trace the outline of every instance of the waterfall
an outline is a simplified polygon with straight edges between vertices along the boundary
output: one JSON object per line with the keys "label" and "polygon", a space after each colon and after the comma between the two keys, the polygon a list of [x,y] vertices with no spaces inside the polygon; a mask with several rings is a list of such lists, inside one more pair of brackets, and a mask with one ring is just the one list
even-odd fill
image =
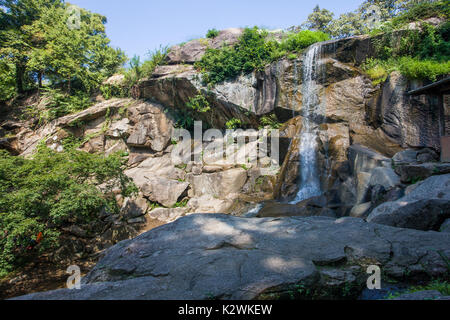
{"label": "waterfall", "polygon": [[295,199],[291,203],[296,203],[322,194],[320,178],[317,161],[318,144],[319,122],[322,118],[323,112],[320,101],[320,91],[321,87],[316,83],[321,57],[321,44],[315,44],[308,49],[304,56],[302,80],[302,93],[303,97],[302,106],[303,126],[301,132],[299,152],[300,152],[300,178],[299,191]]}

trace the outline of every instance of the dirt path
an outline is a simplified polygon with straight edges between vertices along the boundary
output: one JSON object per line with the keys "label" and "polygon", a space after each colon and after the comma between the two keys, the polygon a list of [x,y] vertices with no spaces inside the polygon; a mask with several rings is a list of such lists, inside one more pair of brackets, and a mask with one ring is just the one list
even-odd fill
{"label": "dirt path", "polygon": [[58,264],[52,263],[45,259],[41,259],[41,260],[31,264],[20,270],[16,271],[8,276],[0,280],[0,300],[7,299],[27,294],[58,289],[66,287],[66,281],[70,275],[66,271],[70,265],[77,265],[81,268],[82,277],[91,269],[95,266],[96,260],[92,259],[88,261],[76,261],[72,263]]}

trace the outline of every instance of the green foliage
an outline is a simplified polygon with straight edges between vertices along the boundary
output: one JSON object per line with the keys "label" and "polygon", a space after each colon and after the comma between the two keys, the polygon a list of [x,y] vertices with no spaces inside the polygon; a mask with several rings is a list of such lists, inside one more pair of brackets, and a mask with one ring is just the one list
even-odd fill
{"label": "green foliage", "polygon": [[313,13],[312,13],[308,16],[307,20],[301,27],[308,30],[313,30],[317,31],[328,32],[329,31],[328,27],[333,20],[334,13],[333,13],[326,9],[321,9],[318,5],[314,8]]}
{"label": "green foliage", "polygon": [[342,14],[337,18],[333,20],[333,13],[318,6],[315,7],[312,13],[308,16],[308,20],[299,27],[295,26],[289,29],[297,31],[303,29],[322,31],[329,34],[335,38],[341,38],[365,34],[372,32],[380,33],[379,28],[383,28],[387,25],[397,28],[407,23],[432,17],[441,17],[448,20],[449,12],[449,2],[441,0],[437,1],[425,0],[365,0],[357,10]]}
{"label": "green foliage", "polygon": [[139,80],[150,77],[153,73],[156,67],[161,65],[165,65],[168,52],[169,52],[169,47],[161,45],[159,48],[148,52],[149,59],[145,60],[142,64],[139,57],[135,56],[131,59],[130,64],[130,70],[124,71],[125,79],[124,89],[129,95],[129,91]]}
{"label": "green foliage", "polygon": [[374,59],[368,59],[366,63],[362,67],[368,75],[373,80],[374,86],[385,81],[390,73],[394,71],[398,71],[400,72],[409,79],[427,79],[435,82],[439,76],[450,74],[450,61],[442,62],[429,59],[423,60],[417,58],[405,57],[395,58],[386,60]]}
{"label": "green foliage", "polygon": [[157,66],[165,65],[168,52],[169,52],[169,47],[167,46],[163,46],[161,45],[160,47],[148,53],[149,57],[149,59],[144,61],[143,65],[142,66],[142,76],[145,77],[150,77],[154,71]]}
{"label": "green foliage", "polygon": [[427,290],[437,291],[441,293],[441,294],[445,296],[449,296],[450,294],[450,283],[446,280],[437,279],[432,281],[425,285],[414,286],[409,288],[410,289],[406,290],[394,293],[395,294],[391,293],[385,298],[390,300],[398,297],[405,294],[409,294],[422,291],[429,291]]}
{"label": "green foliage", "polygon": [[173,207],[174,208],[182,208],[186,207],[189,201],[189,199],[187,198],[181,201],[176,203]]}
{"label": "green foliage", "polygon": [[375,66],[367,69],[366,72],[369,77],[373,80],[373,85],[375,86],[381,83],[384,83],[386,80],[388,76],[388,73],[385,68],[381,65],[377,65]]}
{"label": "green foliage", "polygon": [[422,60],[406,57],[404,57],[399,60],[399,69],[401,73],[410,79],[428,79],[435,82],[438,78],[438,76],[450,74],[450,61],[445,62],[441,62],[433,60]]}
{"label": "green foliage", "polygon": [[89,95],[82,91],[79,91],[71,95],[59,89],[46,88],[44,91],[44,96],[46,99],[46,109],[40,116],[40,121],[47,122],[68,114],[75,113],[84,110],[92,105]]}
{"label": "green foliage", "polygon": [[395,32],[395,29],[384,29],[384,34],[374,39],[374,44],[377,57],[384,60],[392,58],[407,56],[423,59],[431,59],[439,61],[446,61],[450,59],[450,46],[449,42],[450,36],[450,22],[448,22],[438,28],[425,23],[422,24],[420,29],[404,31],[400,34]]}
{"label": "green foliage", "polygon": [[176,110],[178,111],[174,113],[174,117],[176,122],[175,127],[180,128],[191,129],[194,127],[194,123],[195,121],[192,112],[190,112],[182,110]]}
{"label": "green foliage", "polygon": [[159,203],[155,202],[153,202],[149,201],[149,207],[150,211],[151,211],[157,208],[163,208]]}
{"label": "green foliage", "polygon": [[393,26],[398,28],[408,23],[427,19],[433,17],[439,17],[445,19],[449,19],[450,15],[450,3],[447,1],[435,1],[431,2],[427,1],[421,1],[414,5],[410,6],[399,15],[393,18],[389,23]]}
{"label": "green foliage", "polygon": [[275,46],[273,42],[265,42],[266,32],[260,32],[257,27],[245,29],[238,43],[233,48],[225,47],[221,49],[216,49],[208,48],[205,54],[202,58],[196,65],[202,72],[204,82],[211,84],[216,84],[230,78],[232,78],[243,72],[244,73],[250,72],[257,69],[262,69],[266,63],[270,60],[271,55]]}
{"label": "green foliage", "polygon": [[219,31],[216,29],[211,29],[207,32],[206,36],[208,39],[212,39],[218,36],[219,35]]}
{"label": "green foliage", "polygon": [[302,50],[306,48],[315,43],[329,40],[330,36],[320,31],[315,31],[305,30],[297,33],[293,33],[286,39],[281,43],[280,48],[288,51],[292,51],[297,52]]}
{"label": "green foliage", "polygon": [[374,40],[377,59],[369,59],[362,67],[374,81],[374,85],[386,80],[388,74],[395,70],[399,71],[409,79],[425,79],[436,81],[439,76],[450,74],[450,46],[449,42],[450,34],[450,23],[448,22],[437,28],[428,24],[423,24],[420,30],[414,30],[404,31],[401,36],[392,29],[384,29],[385,33]]}
{"label": "green foliage", "polygon": [[263,70],[267,64],[284,56],[290,51],[299,51],[316,42],[330,39],[324,33],[320,32],[306,31],[298,33],[293,33],[281,44],[274,40],[268,39],[268,32],[255,27],[245,29],[239,41],[235,46],[231,47],[226,46],[220,49],[216,49],[208,48],[204,56],[195,65],[201,72],[204,83],[214,85],[221,82],[235,77],[242,73],[248,73],[257,70]]}
{"label": "green foliage", "polygon": [[1,0],[0,5],[5,9],[0,16],[0,25],[5,26],[0,31],[0,60],[14,65],[16,86],[17,91],[22,92],[27,89],[36,87],[45,81],[52,84],[64,86],[69,93],[73,88],[80,89],[86,92],[91,92],[98,87],[105,78],[113,74],[116,70],[125,60],[125,56],[122,51],[114,49],[109,46],[109,40],[106,36],[105,29],[106,17],[80,9],[80,21],[79,28],[69,28],[68,21],[71,16],[68,4],[61,0]]}
{"label": "green foliage", "polygon": [[[122,171],[124,160],[118,154],[105,157],[74,150],[69,150],[62,153],[57,153],[41,145],[32,159],[10,156],[6,151],[0,151],[0,274],[8,272],[14,267],[31,259],[35,250],[26,249],[39,232],[43,232],[43,240],[36,249],[43,253],[57,248],[59,236],[63,227],[73,224],[84,224],[95,220],[101,209],[118,210],[112,190],[116,187],[120,188],[124,196],[128,196],[137,191],[136,187]],[[104,194],[95,186],[103,184]]]}
{"label": "green foliage", "polygon": [[186,105],[188,108],[196,112],[205,113],[211,110],[210,104],[206,98],[203,94],[199,93],[199,94],[192,98],[190,98]]}
{"label": "green foliage", "polygon": [[226,125],[225,125],[227,129],[236,129],[242,127],[242,121],[239,119],[233,118],[226,122]]}
{"label": "green foliage", "polygon": [[15,79],[15,67],[13,64],[4,62],[5,61],[0,61],[0,75],[1,73],[0,82],[0,101],[5,101],[10,99],[14,97],[16,92],[15,87],[16,84]]}
{"label": "green foliage", "polygon": [[282,125],[278,120],[275,114],[271,114],[273,115],[268,115],[261,117],[260,122],[260,128],[270,127],[272,129],[278,129],[282,127]]}
{"label": "green foliage", "polygon": [[103,84],[100,88],[101,93],[103,97],[107,100],[108,100],[115,97],[119,98],[123,98],[127,96],[127,90],[123,85],[119,84]]}
{"label": "green foliage", "polygon": [[241,71],[241,67],[238,63],[236,59],[236,53],[234,49],[226,47],[221,49],[214,49],[208,48],[200,61],[196,63],[196,67],[197,67],[201,70],[203,79],[204,82],[213,85],[221,82],[229,78],[232,78],[238,75]]}

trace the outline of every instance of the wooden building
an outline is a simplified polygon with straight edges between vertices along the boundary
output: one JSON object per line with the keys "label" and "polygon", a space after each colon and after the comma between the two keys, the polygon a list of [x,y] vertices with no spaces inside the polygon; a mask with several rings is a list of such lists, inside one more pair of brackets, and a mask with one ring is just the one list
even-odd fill
{"label": "wooden building", "polygon": [[441,155],[441,162],[450,162],[450,77],[447,78],[408,92],[408,94],[413,96],[424,95],[428,95],[437,97],[439,108],[435,111],[439,113],[439,126],[441,149],[440,147]]}

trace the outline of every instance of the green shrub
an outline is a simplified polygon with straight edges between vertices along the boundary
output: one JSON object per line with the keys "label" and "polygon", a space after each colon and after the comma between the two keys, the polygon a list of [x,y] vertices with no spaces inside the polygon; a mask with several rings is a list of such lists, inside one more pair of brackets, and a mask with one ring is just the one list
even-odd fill
{"label": "green shrub", "polygon": [[391,72],[395,70],[395,63],[391,60],[385,61],[378,59],[369,58],[365,62],[361,67],[366,73],[373,81],[374,86],[378,85],[377,84],[385,82],[388,76]]}
{"label": "green shrub", "polygon": [[369,59],[362,67],[373,80],[375,84],[385,81],[387,77],[392,71],[397,70],[410,79],[426,79],[435,81],[441,76],[450,74],[450,45],[449,41],[450,37],[450,23],[447,22],[438,28],[428,24],[423,24],[420,30],[414,30],[404,31],[400,39],[400,33],[395,33],[395,29],[389,29],[381,36],[375,39],[374,43],[378,59]]}
{"label": "green shrub", "polygon": [[248,73],[257,70],[263,70],[266,65],[285,56],[291,51],[299,51],[318,41],[328,40],[329,36],[321,32],[305,31],[291,34],[287,39],[280,44],[276,41],[272,39],[268,39],[268,32],[255,27],[245,29],[238,43],[233,47],[224,47],[220,49],[216,49],[208,48],[205,54],[200,61],[195,64],[197,68],[201,71],[204,83],[213,85],[237,76],[242,73]]}
{"label": "green shrub", "polygon": [[207,49],[205,54],[202,58],[196,65],[202,72],[203,82],[214,85],[230,78],[234,78],[241,73],[245,73],[250,72],[256,69],[262,69],[270,59],[275,47],[274,42],[265,42],[266,32],[261,32],[256,28],[246,28],[243,33],[238,43],[233,47],[225,47],[221,49]]}
{"label": "green shrub", "polygon": [[399,58],[394,58],[386,60],[374,59],[368,59],[362,67],[363,69],[374,82],[374,85],[384,82],[389,74],[394,71],[398,71],[409,79],[427,79],[432,81],[436,81],[440,75],[441,76],[450,74],[450,61],[442,62],[430,59],[422,60],[418,58],[413,58],[407,56]]}
{"label": "green shrub", "polygon": [[127,91],[125,87],[121,85],[115,84],[103,84],[100,88],[103,97],[107,100],[108,100],[115,97],[119,98],[123,98],[127,96]]}
{"label": "green shrub", "polygon": [[175,122],[175,127],[178,128],[183,128],[189,130],[193,128],[195,119],[191,111],[177,110],[176,111],[172,111],[172,116],[174,117],[176,124]]}
{"label": "green shrub", "polygon": [[438,76],[450,74],[450,61],[445,62],[441,62],[432,60],[422,60],[406,57],[404,57],[399,60],[399,69],[401,73],[410,79],[428,79],[433,81],[437,80]]}
{"label": "green shrub", "polygon": [[139,57],[134,57],[130,62],[130,70],[124,71],[125,79],[125,86],[128,90],[128,95],[131,88],[141,79],[150,77],[153,73],[156,67],[161,65],[165,65],[168,52],[169,52],[169,46],[161,46],[153,51],[148,51],[149,59],[141,63]]}
{"label": "green shrub", "polygon": [[239,41],[235,46],[236,57],[236,61],[240,67],[242,72],[246,73],[251,72],[254,70],[262,70],[265,65],[270,62],[272,54],[277,48],[277,41],[265,41],[268,34],[266,31],[259,30],[256,26],[252,29],[248,28],[245,29]]}
{"label": "green shrub", "polygon": [[[6,151],[0,151],[0,274],[5,273],[33,258],[37,251],[44,253],[57,248],[62,227],[74,224],[84,224],[96,220],[101,209],[106,207],[111,211],[118,210],[112,189],[116,187],[121,188],[124,197],[136,192],[136,187],[122,171],[124,160],[117,154],[106,157],[73,150],[57,153],[41,145],[32,159],[10,156]],[[41,231],[43,235],[42,243],[33,250],[27,248]],[[105,189],[103,194],[96,186],[102,184]]]}
{"label": "green shrub", "polygon": [[445,61],[450,60],[450,21],[438,27],[435,27],[429,24],[423,23],[420,29],[412,30],[405,30],[400,34],[395,28],[388,28],[384,30],[382,35],[374,39],[374,44],[377,58],[385,60],[392,58],[407,56],[423,59],[431,59],[439,61]]}
{"label": "green shrub", "polygon": [[15,69],[14,65],[0,61],[0,75],[1,73],[0,82],[0,101],[5,101],[10,99],[14,97],[16,93]]}
{"label": "green shrub", "polygon": [[219,31],[216,29],[212,29],[208,30],[208,31],[206,35],[207,38],[210,39],[217,37],[219,35]]}
{"label": "green shrub", "polygon": [[242,121],[240,119],[232,118],[234,119],[230,119],[227,123],[226,121],[226,128],[229,129],[236,129],[241,127],[242,125]]}
{"label": "green shrub", "polygon": [[59,89],[44,88],[44,96],[46,100],[46,109],[42,115],[41,113],[41,121],[47,122],[63,116],[81,111],[88,108],[93,104],[88,94],[82,91],[78,91],[71,95]]}
{"label": "green shrub", "polygon": [[260,122],[260,128],[270,127],[272,129],[277,129],[281,128],[282,125],[278,120],[275,114],[271,114],[273,115],[268,115],[261,117]]}
{"label": "green shrub", "polygon": [[280,47],[285,50],[297,52],[302,50],[306,48],[315,43],[330,40],[330,36],[325,33],[317,31],[304,30],[297,33],[294,33],[290,35],[281,43]]}
{"label": "green shrub", "polygon": [[167,46],[160,46],[159,48],[149,52],[150,59],[149,59],[145,61],[144,62],[142,66],[142,75],[145,79],[145,77],[150,77],[154,71],[157,66],[165,65],[166,63],[167,54],[169,53],[169,47]]}
{"label": "green shrub", "polygon": [[379,65],[373,68],[369,69],[366,71],[369,76],[373,80],[373,84],[376,85],[380,83],[385,82],[388,76],[388,74],[386,70],[383,66]]}
{"label": "green shrub", "polygon": [[209,102],[203,94],[200,93],[194,97],[189,99],[189,100],[186,104],[187,107],[192,110],[198,112],[203,113],[207,112],[211,110]]}

